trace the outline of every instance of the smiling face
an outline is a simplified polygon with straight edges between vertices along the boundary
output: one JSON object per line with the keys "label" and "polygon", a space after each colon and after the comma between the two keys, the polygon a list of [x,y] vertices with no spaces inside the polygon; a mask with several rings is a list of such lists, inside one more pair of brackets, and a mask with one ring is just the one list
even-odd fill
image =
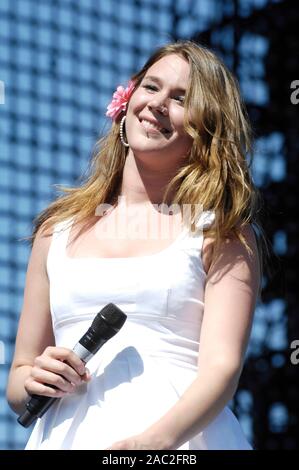
{"label": "smiling face", "polygon": [[190,67],[187,61],[177,54],[170,54],[160,59],[149,68],[139,86],[131,97],[126,114],[126,136],[133,154],[141,159],[146,158],[149,154],[152,160],[157,158],[161,166],[164,161],[166,166],[181,162],[188,154],[192,145],[192,139],[186,132],[184,128],[184,97],[189,78]]}

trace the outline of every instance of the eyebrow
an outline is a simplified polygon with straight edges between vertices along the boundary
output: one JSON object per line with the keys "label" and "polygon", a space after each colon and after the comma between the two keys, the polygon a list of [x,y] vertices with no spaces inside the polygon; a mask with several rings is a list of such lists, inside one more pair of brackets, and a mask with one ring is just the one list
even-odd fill
{"label": "eyebrow", "polygon": [[[145,75],[144,80],[147,80],[148,79],[153,81],[157,83],[161,86],[163,84],[162,80],[158,77],[149,75],[150,76],[146,76]],[[179,92],[186,93],[186,89],[178,87],[178,88],[175,89]]]}

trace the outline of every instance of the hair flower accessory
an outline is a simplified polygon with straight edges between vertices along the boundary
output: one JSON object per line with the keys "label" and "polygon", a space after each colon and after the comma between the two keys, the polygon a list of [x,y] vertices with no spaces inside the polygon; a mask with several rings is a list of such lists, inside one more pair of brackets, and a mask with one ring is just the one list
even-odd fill
{"label": "hair flower accessory", "polygon": [[118,86],[116,90],[113,95],[113,98],[111,102],[107,107],[107,109],[106,116],[110,117],[115,121],[118,116],[121,112],[125,111],[126,109],[127,104],[131,96],[134,89],[134,81],[130,80],[127,87],[125,88],[122,86]]}

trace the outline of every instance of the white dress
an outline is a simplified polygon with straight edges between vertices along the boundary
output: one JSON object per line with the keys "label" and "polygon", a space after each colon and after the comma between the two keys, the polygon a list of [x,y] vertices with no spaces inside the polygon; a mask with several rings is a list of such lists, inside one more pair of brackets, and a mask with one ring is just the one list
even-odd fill
{"label": "white dress", "polygon": [[[196,377],[199,340],[204,304],[205,274],[200,259],[200,253],[203,241],[202,228],[213,221],[213,213],[206,212],[201,215],[194,233],[185,229],[170,246],[155,254],[130,258],[71,258],[66,255],[66,248],[71,226],[71,219],[56,225],[48,253],[47,270],[50,282],[50,301],[53,326],[57,346],[72,348],[89,327],[95,314],[111,301],[126,313],[128,317],[122,329],[100,349],[87,365],[92,375],[91,381],[81,386],[76,393],[57,400],[41,419],[37,420],[25,449],[106,449],[117,441],[142,432],[170,409]],[[219,414],[203,431],[181,446],[179,450],[212,449],[251,449],[238,421],[229,408],[225,407]]]}

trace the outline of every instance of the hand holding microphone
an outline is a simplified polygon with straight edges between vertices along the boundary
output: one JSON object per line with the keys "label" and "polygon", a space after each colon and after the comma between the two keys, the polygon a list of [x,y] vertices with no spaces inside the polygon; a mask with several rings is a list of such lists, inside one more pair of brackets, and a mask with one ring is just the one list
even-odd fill
{"label": "hand holding microphone", "polygon": [[25,389],[29,395],[38,395],[59,398],[75,391],[77,386],[81,385],[84,381],[88,381],[90,377],[86,369],[83,361],[70,349],[62,347],[52,347],[48,346],[41,355],[35,358],[34,364],[31,370],[31,374],[26,380],[24,384]]}
{"label": "hand holding microphone", "polygon": [[26,381],[25,385],[26,391],[33,397],[27,402],[25,412],[18,418],[18,422],[26,428],[33,423],[35,419],[42,416],[57,399],[62,397],[66,394],[75,391],[77,385],[89,380],[89,374],[86,372],[85,365],[98,350],[111,338],[118,332],[123,325],[126,319],[126,315],[114,303],[109,303],[96,315],[90,327],[75,346],[72,351],[65,348],[54,347],[46,348],[43,354],[36,359],[35,365],[32,369],[31,377]]}

